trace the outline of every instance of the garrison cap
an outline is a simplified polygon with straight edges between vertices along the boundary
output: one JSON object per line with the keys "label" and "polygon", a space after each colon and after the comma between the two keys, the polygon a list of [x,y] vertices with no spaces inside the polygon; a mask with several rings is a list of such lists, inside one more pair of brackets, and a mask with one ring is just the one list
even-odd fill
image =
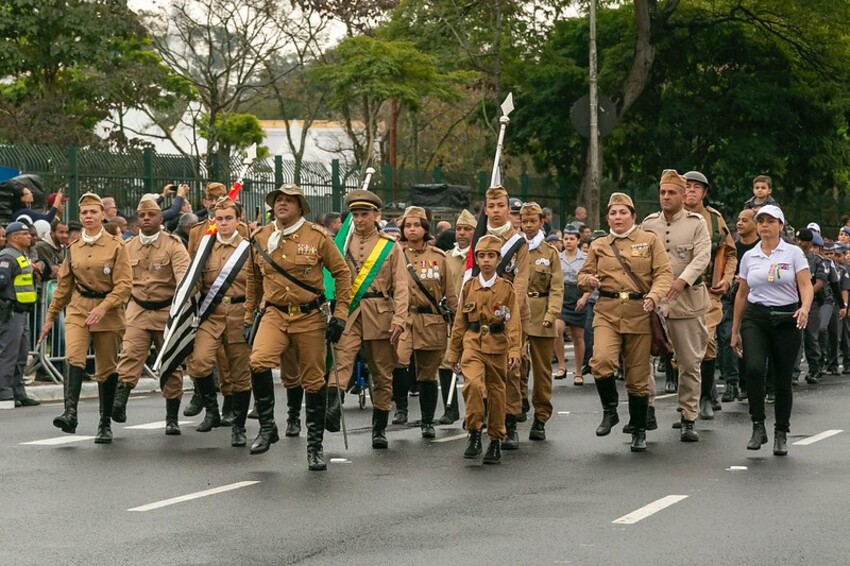
{"label": "garrison cap", "polygon": [[496,252],[501,255],[502,242],[498,237],[488,234],[480,237],[475,246],[475,253],[484,252]]}
{"label": "garrison cap", "polygon": [[533,216],[539,215],[541,218],[543,215],[543,211],[539,204],[535,202],[527,202],[522,205],[520,212],[522,216],[528,215]]}
{"label": "garrison cap", "polygon": [[161,207],[159,205],[156,200],[156,195],[144,195],[137,205],[137,212],[148,211],[161,211]]}
{"label": "garrison cap", "polygon": [[349,192],[345,199],[345,205],[350,211],[359,210],[379,211],[383,205],[381,198],[376,194],[370,191],[361,189],[357,189]]}
{"label": "garrison cap", "polygon": [[427,215],[425,209],[421,207],[417,206],[410,206],[405,209],[403,213],[396,223],[398,225],[402,225],[406,219],[411,218],[411,219],[416,218],[422,220],[427,220]]}
{"label": "garrison cap", "polygon": [[682,176],[675,170],[669,169],[663,172],[660,180],[658,185],[668,184],[672,184],[684,189],[686,185],[686,179]]}
{"label": "garrison cap", "polygon": [[206,185],[205,191],[205,198],[209,200],[217,199],[222,197],[227,194],[227,190],[226,186],[222,183],[218,182],[211,182]]}
{"label": "garrison cap", "polygon": [[618,205],[622,205],[627,206],[630,210],[634,211],[634,204],[632,198],[628,195],[624,193],[619,192],[615,192],[611,194],[607,207],[609,209],[613,206]]}
{"label": "garrison cap", "polygon": [[239,208],[235,201],[230,198],[226,196],[221,198],[216,202],[215,206],[215,210],[221,210],[229,208],[233,208],[239,211]]}
{"label": "garrison cap", "polygon": [[507,191],[504,187],[500,186],[489,187],[485,194],[485,200],[497,200],[503,198],[510,199]]}
{"label": "garrison cap", "polygon": [[298,199],[301,209],[302,215],[305,216],[311,213],[311,208],[301,188],[295,184],[287,183],[267,194],[265,201],[268,206],[273,209],[276,198],[281,194],[294,197]]}
{"label": "garrison cap", "polygon": [[103,208],[103,204],[102,200],[100,196],[94,193],[90,192],[86,192],[81,196],[77,205],[82,206],[97,205]]}
{"label": "garrison cap", "polygon": [[477,223],[475,217],[467,209],[463,209],[455,223],[455,226],[462,226],[476,227]]}

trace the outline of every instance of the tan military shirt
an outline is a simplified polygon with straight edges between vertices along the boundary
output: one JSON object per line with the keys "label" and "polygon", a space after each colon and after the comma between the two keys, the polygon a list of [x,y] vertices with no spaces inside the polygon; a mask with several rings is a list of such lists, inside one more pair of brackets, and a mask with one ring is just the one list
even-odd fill
{"label": "tan military shirt", "polygon": [[[245,341],[242,332],[245,319],[245,302],[232,303],[232,299],[246,299],[248,273],[251,268],[250,256],[226,292],[225,297],[203,323],[202,327],[216,337],[224,335],[227,343],[237,343]],[[243,239],[241,235],[229,244],[223,244],[216,239],[209,257],[203,269],[199,284],[202,302],[224,266]]]}
{"label": "tan military shirt", "polygon": [[[125,327],[125,315],[124,308],[130,296],[132,281],[132,275],[127,250],[122,239],[104,231],[98,240],[91,245],[85,244],[81,238],[70,243],[68,248],[73,270],[69,266],[68,258],[63,263],[57,277],[57,285],[45,322],[53,322],[62,310],[66,308],[65,323],[83,327],[91,310],[99,305],[106,310],[104,317],[97,323],[91,327],[91,331],[123,331]],[[109,293],[105,298],[83,298],[80,293],[83,285],[91,291]]]}
{"label": "tan military shirt", "polygon": [[[148,246],[143,245],[137,236],[127,240],[126,245],[133,275],[131,299],[127,306],[126,315],[128,325],[147,330],[164,331],[167,320],[171,301],[174,297],[177,285],[187,271],[190,260],[189,255],[179,237],[161,231],[156,241]],[[146,310],[135,299],[148,303],[169,302],[158,310]]]}
{"label": "tan military shirt", "polygon": [[[449,268],[446,253],[430,244],[419,250],[402,243],[406,262],[415,274],[407,273],[410,312],[408,321],[413,340],[413,350],[441,350],[446,347],[449,330],[447,322],[413,279],[414,275],[438,303],[445,297],[448,307],[456,313],[458,302],[458,291]],[[431,309],[431,313],[414,313],[413,309]]]}
{"label": "tan military shirt", "polygon": [[[350,326],[360,315],[362,319],[362,340],[388,340],[390,336],[390,326],[393,324],[404,327],[408,316],[409,297],[406,268],[400,246],[394,243],[393,247],[368,289],[366,293],[381,293],[384,297],[363,299],[347,319]],[[380,239],[392,240],[387,236],[375,230],[362,237],[355,232],[351,236],[348,252],[345,258],[351,272],[352,281],[356,280],[361,268]]]}
{"label": "tan military shirt", "polygon": [[[496,276],[492,287],[485,287],[481,284],[480,277],[471,278],[464,286],[458,311],[452,331],[450,348],[447,357],[449,363],[457,363],[461,358],[462,351],[467,349],[493,355],[505,355],[509,358],[519,359],[522,339],[522,327],[520,319],[515,315],[521,310],[514,286],[506,279]],[[470,323],[477,323],[482,326],[491,326],[495,324],[505,324],[504,332],[492,333],[468,330]]]}
{"label": "tan military shirt", "polygon": [[[265,225],[254,232],[253,238],[274,262],[299,281],[324,293],[324,268],[334,276],[336,287],[336,301],[335,316],[343,321],[347,319],[352,278],[347,264],[333,241],[320,226],[306,221],[302,226],[292,234],[281,236],[278,247],[272,252],[268,253],[268,242],[275,229],[274,224]],[[246,314],[244,324],[251,325],[254,310],[260,308],[264,302],[284,307],[310,303],[319,297],[294,283],[282,275],[260,255],[252,244],[251,251],[251,268],[248,272]],[[305,314],[300,312],[290,315],[281,311],[284,320],[291,324],[293,332],[304,332],[325,326],[325,320],[320,311],[315,310]]]}
{"label": "tan military shirt", "polygon": [[455,246],[455,248],[446,254],[446,260],[450,276],[452,277],[457,292],[460,293],[464,275],[467,266],[468,248],[464,252]]}
{"label": "tan military shirt", "polygon": [[[194,257],[199,247],[201,240],[208,230],[211,221],[208,219],[197,223],[192,226],[189,231],[188,247],[187,247],[190,257]],[[239,222],[237,229],[243,238],[249,238],[250,235],[248,227],[244,222]]]}
{"label": "tan military shirt", "polygon": [[[525,329],[526,333],[531,336],[542,337],[553,337],[557,335],[555,321],[560,312],[563,305],[564,286],[560,260],[557,250],[546,242],[542,242],[535,250],[529,250],[528,260],[529,266],[528,301],[531,315],[530,322]],[[548,322],[552,325],[548,328],[543,326],[543,322]]]}
{"label": "tan military shirt", "polygon": [[[594,274],[599,278],[601,291],[643,293],[649,288],[647,295],[658,307],[669,290],[672,280],[670,262],[663,244],[655,234],[637,228],[625,238],[616,238],[610,235],[595,240],[591,245],[584,263],[578,274],[578,286],[585,291],[593,291],[590,279]],[[600,296],[595,306],[593,326],[607,326],[622,334],[651,334],[649,315],[643,309],[643,300],[608,298]],[[623,261],[630,268],[641,283],[642,288],[638,288],[622,268],[612,249],[612,243],[617,246]]]}
{"label": "tan military shirt", "polygon": [[[527,297],[529,275],[528,252],[528,245],[521,245],[513,256],[506,268],[505,272],[502,276],[513,284],[521,310],[521,320],[524,329],[530,321],[530,310]],[[498,236],[502,241],[503,245],[517,233],[517,230],[512,227],[502,236]],[[521,234],[520,237],[524,239]]]}
{"label": "tan military shirt", "polygon": [[674,319],[689,318],[703,315],[708,312],[710,305],[708,293],[703,277],[710,261],[711,241],[703,216],[681,209],[668,223],[663,212],[657,212],[648,216],[641,225],[642,229],[656,234],[662,242],[669,258],[674,279],[683,279],[688,285],[673,303],[664,302],[660,305],[661,311],[666,317]]}

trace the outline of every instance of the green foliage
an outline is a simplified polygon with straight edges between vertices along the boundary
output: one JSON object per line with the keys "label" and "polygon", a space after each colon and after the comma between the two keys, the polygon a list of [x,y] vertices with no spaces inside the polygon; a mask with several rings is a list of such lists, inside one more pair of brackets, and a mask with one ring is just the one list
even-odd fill
{"label": "green foliage", "polygon": [[225,116],[218,114],[211,125],[209,115],[203,115],[198,124],[200,134],[204,139],[213,140],[229,154],[231,149],[243,150],[255,143],[258,144],[257,153],[258,158],[267,157],[270,153],[267,147],[259,145],[263,142],[264,132],[256,116],[251,114],[230,114]]}

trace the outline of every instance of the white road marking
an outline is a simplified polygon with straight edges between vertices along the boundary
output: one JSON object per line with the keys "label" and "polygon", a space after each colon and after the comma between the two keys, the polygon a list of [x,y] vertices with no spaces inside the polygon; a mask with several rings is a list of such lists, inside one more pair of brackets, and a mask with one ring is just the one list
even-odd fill
{"label": "white road marking", "polygon": [[455,435],[437,439],[430,441],[433,443],[442,443],[462,439],[467,437],[467,433],[463,433],[461,434]]}
{"label": "white road marking", "polygon": [[[138,425],[126,426],[125,425],[124,429],[129,430],[152,430],[163,429],[166,425],[165,420],[156,422]],[[194,424],[194,421],[177,421],[180,426]]]}
{"label": "white road marking", "polygon": [[678,393],[669,393],[671,394],[666,394],[657,396],[656,395],[655,400],[667,399],[668,398],[678,397]]}
{"label": "white road marking", "polygon": [[93,436],[79,436],[75,435],[73,436],[64,436],[41,440],[21,443],[21,445],[48,446],[55,446],[87,441],[96,438]]}
{"label": "white road marking", "polygon": [[260,483],[259,481],[242,481],[207,490],[168,499],[133,508],[127,509],[130,512],[144,512],[154,510],[179,503],[234,490]]}
{"label": "white road marking", "polygon": [[836,435],[844,431],[842,430],[828,430],[821,433],[812,436],[798,441],[793,443],[793,445],[802,446],[806,446],[828,438]]}
{"label": "white road marking", "polygon": [[331,463],[348,464],[353,463],[349,460],[345,458],[331,458],[330,461]]}
{"label": "white road marking", "polygon": [[557,415],[567,415],[571,414],[570,411],[558,411]]}
{"label": "white road marking", "polygon": [[749,467],[745,466],[731,466],[728,468],[726,468],[726,471],[747,471]]}
{"label": "white road marking", "polygon": [[615,524],[634,524],[672,505],[689,497],[685,495],[668,495],[649,504],[631,513],[617,519],[612,522]]}

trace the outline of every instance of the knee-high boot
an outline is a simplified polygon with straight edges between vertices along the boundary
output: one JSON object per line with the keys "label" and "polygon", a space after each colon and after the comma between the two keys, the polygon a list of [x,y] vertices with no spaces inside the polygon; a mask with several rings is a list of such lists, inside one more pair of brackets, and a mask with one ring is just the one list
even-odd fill
{"label": "knee-high boot", "polygon": [[232,394],[233,422],[231,429],[231,445],[234,447],[244,447],[247,443],[245,425],[249,409],[251,396],[251,391],[245,391],[235,392]]}
{"label": "knee-high boot", "polygon": [[205,409],[205,416],[202,422],[196,429],[199,432],[209,432],[214,428],[221,427],[221,417],[219,410],[216,391],[212,375],[204,377],[195,378],[195,386],[200,392]]}
{"label": "knee-high boot", "polygon": [[273,376],[270,369],[262,372],[252,373],[252,385],[255,402],[255,408],[258,412],[260,424],[260,431],[250,449],[252,455],[261,454],[269,450],[271,444],[278,442],[279,438],[278,430],[274,418],[274,408],[275,404]]}
{"label": "knee-high boot", "polygon": [[[302,400],[304,399],[304,389],[300,386],[286,389],[287,403],[288,411],[287,424],[285,432],[285,437],[296,437],[300,435],[301,429],[301,423],[300,416]],[[322,411],[324,415],[324,405]],[[325,390],[323,387],[323,394]]]}
{"label": "knee-high boot", "polygon": [[64,404],[65,410],[61,416],[54,418],[53,425],[64,432],[72,434],[76,432],[78,421],[78,413],[77,409],[81,391],[82,383],[86,369],[68,365],[68,374],[64,383]]}
{"label": "knee-high boot", "polygon": [[437,403],[437,382],[420,382],[420,392],[421,426],[421,433],[423,438],[435,438],[435,432],[433,424]]}
{"label": "knee-high boot", "polygon": [[[457,384],[452,387],[453,375],[453,371],[446,369],[439,369],[440,386],[444,405],[444,414],[439,420],[439,424],[451,424],[459,420],[459,401],[458,397]],[[451,404],[448,404],[448,398],[450,391],[452,394],[452,399]]]}
{"label": "knee-high boot", "polygon": [[609,434],[614,426],[619,423],[619,417],[617,413],[618,397],[614,376],[610,376],[605,378],[595,378],[595,383],[603,409],[603,417],[599,426],[596,430],[596,436],[605,436]]}
{"label": "knee-high boot", "polygon": [[409,370],[406,366],[405,368],[395,368],[393,371],[393,400],[396,406],[396,410],[392,420],[392,424],[406,424],[408,420],[408,397],[410,377]]}
{"label": "knee-high boot", "polygon": [[94,442],[98,444],[112,443],[113,436],[111,428],[112,414],[112,409],[114,404],[118,379],[117,373],[112,373],[105,381],[98,383],[100,407],[100,421]]}
{"label": "knee-high boot", "polygon": [[324,457],[323,448],[323,437],[325,425],[325,405],[326,393],[324,387],[315,393],[305,392],[306,402],[305,408],[307,432],[307,455],[308,469],[312,471],[322,471],[327,469],[327,465]]}

